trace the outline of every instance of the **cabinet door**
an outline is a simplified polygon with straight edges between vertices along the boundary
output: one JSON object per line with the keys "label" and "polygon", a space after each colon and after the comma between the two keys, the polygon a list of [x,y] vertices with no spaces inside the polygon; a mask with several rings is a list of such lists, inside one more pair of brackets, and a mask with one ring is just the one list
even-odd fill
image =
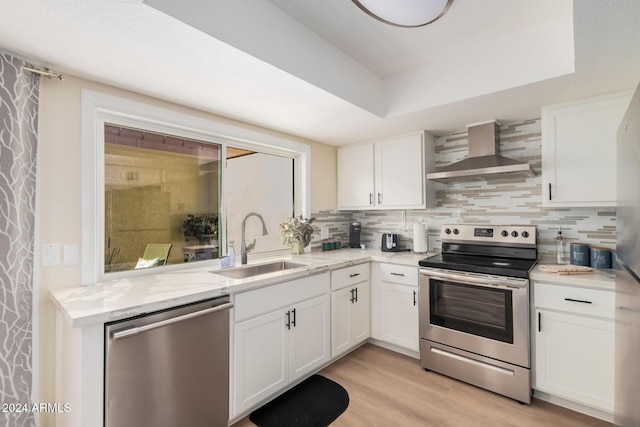
{"label": "cabinet door", "polygon": [[234,378],[233,414],[237,414],[251,407],[263,399],[274,393],[288,383],[287,360],[288,354],[286,321],[283,310],[279,310],[258,317],[235,324],[234,331]]}
{"label": "cabinet door", "polygon": [[360,343],[369,338],[370,334],[370,299],[369,284],[365,282],[359,284],[355,287],[356,293],[356,301],[350,305],[350,331],[352,347]]}
{"label": "cabinet door", "polygon": [[381,297],[382,309],[380,325],[381,331],[381,339],[386,342],[406,348],[413,351],[419,351],[418,314],[417,297],[418,287],[383,282],[381,289],[382,293]]}
{"label": "cabinet door", "polygon": [[338,167],[338,207],[341,209],[364,208],[373,208],[374,200],[374,147],[372,143],[368,144],[356,145],[339,148],[337,153]]}
{"label": "cabinet door", "polygon": [[422,133],[417,133],[380,141],[375,143],[376,175],[375,187],[376,191],[376,205],[381,208],[425,208],[425,192],[426,178],[424,166],[424,160],[423,137]]}
{"label": "cabinet door", "polygon": [[543,205],[552,206],[614,206],[616,198],[616,156],[617,130],[631,98],[628,94],[618,94],[581,101],[542,108],[542,171]]}
{"label": "cabinet door", "polygon": [[350,313],[352,302],[352,288],[346,288],[332,292],[331,299],[331,327],[332,357],[335,357],[347,351],[351,346],[351,318]]}
{"label": "cabinet door", "polygon": [[291,308],[291,328],[289,332],[289,362],[290,382],[314,370],[325,363],[330,359],[330,298],[327,294],[297,304]]}
{"label": "cabinet door", "polygon": [[536,314],[538,323],[535,335],[535,388],[545,392],[569,399],[613,413],[614,373],[614,321],[543,310],[538,310]]}
{"label": "cabinet door", "polygon": [[332,293],[331,302],[332,334],[331,338],[332,344],[332,357],[335,357],[346,352],[370,337],[370,303],[369,286],[368,282],[361,282],[355,286],[339,290]]}

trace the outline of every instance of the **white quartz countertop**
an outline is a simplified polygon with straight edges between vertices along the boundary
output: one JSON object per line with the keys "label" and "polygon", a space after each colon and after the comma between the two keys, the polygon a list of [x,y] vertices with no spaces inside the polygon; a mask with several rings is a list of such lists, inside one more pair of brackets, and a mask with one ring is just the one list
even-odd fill
{"label": "white quartz countertop", "polygon": [[161,271],[155,274],[111,280],[87,286],[78,286],[51,292],[51,299],[72,327],[80,327],[93,324],[110,322],[215,297],[237,293],[361,263],[373,261],[418,266],[418,261],[432,254],[416,254],[412,252],[382,252],[376,249],[342,249],[333,251],[316,251],[300,255],[265,258],[255,261],[250,260],[249,265],[278,260],[288,260],[305,264],[305,266],[244,279],[234,279],[211,273],[219,268],[210,264],[206,266],[172,271]]}
{"label": "white quartz countertop", "polygon": [[615,291],[615,270],[608,269],[604,270],[595,270],[591,273],[579,274],[561,275],[545,272],[540,270],[540,266],[538,264],[530,274],[530,279],[533,281],[560,284],[565,285],[580,286]]}

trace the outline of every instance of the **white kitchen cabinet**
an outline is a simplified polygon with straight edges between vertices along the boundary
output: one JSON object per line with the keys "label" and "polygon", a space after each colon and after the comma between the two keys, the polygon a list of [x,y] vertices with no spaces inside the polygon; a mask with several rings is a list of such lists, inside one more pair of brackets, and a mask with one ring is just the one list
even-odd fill
{"label": "white kitchen cabinet", "polygon": [[556,105],[542,107],[542,202],[544,206],[553,207],[594,206],[615,206],[616,196],[616,155],[617,131],[631,98],[631,92],[625,92]]}
{"label": "white kitchen cabinet", "polygon": [[338,201],[339,209],[413,209],[435,207],[435,192],[434,183],[426,180],[426,173],[432,171],[434,167],[435,146],[433,136],[425,132],[394,137],[369,143],[345,146],[338,149]]}
{"label": "white kitchen cabinet", "polygon": [[332,357],[336,357],[352,349],[369,338],[370,334],[370,307],[369,284],[369,263],[332,271],[332,286],[331,303]]}
{"label": "white kitchen cabinet", "polygon": [[330,359],[330,350],[329,346],[330,338],[330,299],[328,293],[326,295],[309,300],[301,302],[291,307],[291,327],[289,335],[289,381],[293,381],[312,372]]}
{"label": "white kitchen cabinet", "polygon": [[614,303],[615,299],[613,291],[535,282],[534,287],[534,295],[535,307],[533,323],[535,328],[533,332],[535,353],[534,368],[534,389],[592,408],[611,414],[613,410],[614,378]]}
{"label": "white kitchen cabinet", "polygon": [[297,379],[316,370],[330,360],[330,281],[328,272],[271,286],[235,295],[232,372],[231,417],[245,413],[275,394]]}
{"label": "white kitchen cabinet", "polygon": [[372,263],[372,337],[383,342],[415,352],[419,352],[418,311],[418,267],[404,266],[382,263]]}
{"label": "white kitchen cabinet", "polygon": [[338,203],[340,209],[364,209],[373,207],[375,198],[374,173],[374,143],[352,145],[338,148]]}

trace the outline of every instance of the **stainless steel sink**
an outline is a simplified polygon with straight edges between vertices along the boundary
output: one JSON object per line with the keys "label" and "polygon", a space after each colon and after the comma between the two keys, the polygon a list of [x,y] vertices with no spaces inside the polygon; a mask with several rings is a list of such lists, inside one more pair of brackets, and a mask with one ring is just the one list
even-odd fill
{"label": "stainless steel sink", "polygon": [[294,268],[306,266],[306,264],[298,263],[287,261],[278,261],[269,263],[250,266],[239,267],[228,269],[224,269],[211,271],[212,273],[235,279],[242,279],[249,278],[265,274],[293,269]]}

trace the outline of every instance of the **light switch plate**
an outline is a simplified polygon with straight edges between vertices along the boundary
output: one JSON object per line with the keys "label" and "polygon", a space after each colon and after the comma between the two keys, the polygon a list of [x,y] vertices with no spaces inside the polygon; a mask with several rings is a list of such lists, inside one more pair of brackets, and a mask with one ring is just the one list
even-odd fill
{"label": "light switch plate", "polygon": [[41,265],[44,267],[52,266],[56,266],[61,264],[61,244],[43,244],[41,247]]}
{"label": "light switch plate", "polygon": [[63,265],[77,265],[79,262],[79,245],[63,245]]}

